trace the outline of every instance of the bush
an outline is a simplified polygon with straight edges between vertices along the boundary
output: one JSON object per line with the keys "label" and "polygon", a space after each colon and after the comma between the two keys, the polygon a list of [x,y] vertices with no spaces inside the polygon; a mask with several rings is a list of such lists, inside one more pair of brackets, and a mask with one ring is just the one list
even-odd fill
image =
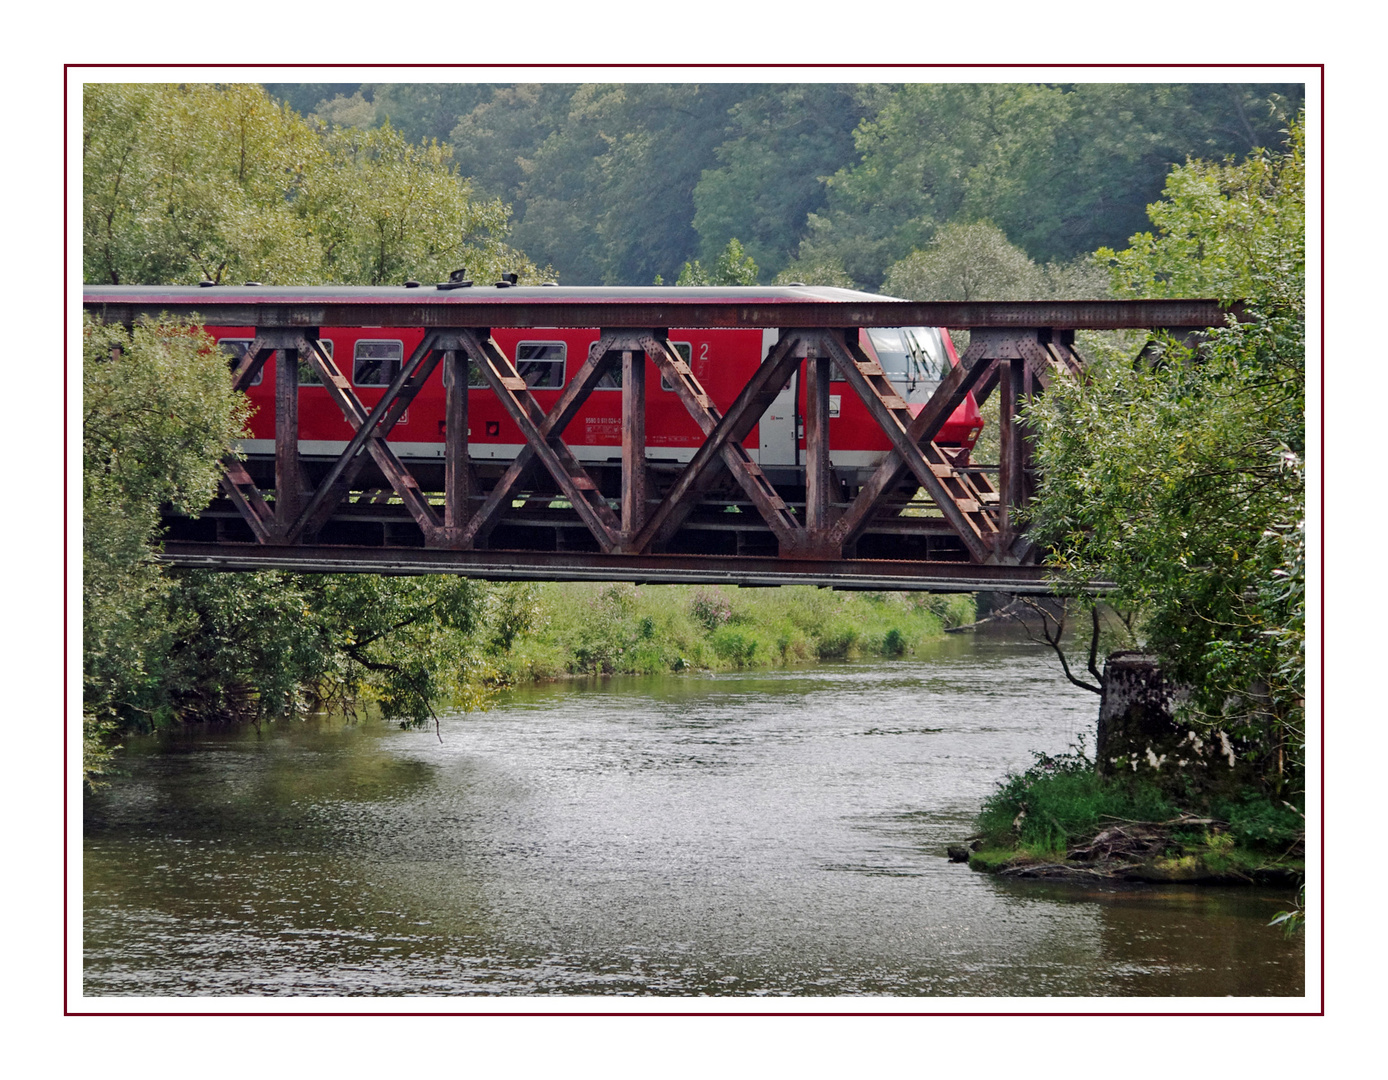
{"label": "bush", "polygon": [[858,640],[859,634],[857,627],[841,622],[825,627],[818,645],[817,654],[820,659],[850,659]]}
{"label": "bush", "polygon": [[1257,792],[1248,792],[1240,800],[1214,804],[1214,815],[1228,821],[1230,833],[1240,842],[1250,847],[1283,848],[1303,841],[1305,825],[1304,817],[1295,809],[1282,802],[1275,802]]}
{"label": "bush", "polygon": [[689,615],[710,633],[731,620],[733,615],[730,603],[721,591],[699,588],[694,593],[689,602]]}
{"label": "bush", "polygon": [[722,627],[712,635],[711,642],[718,657],[740,668],[750,666],[756,653],[759,642],[754,636],[741,630],[730,627]]}

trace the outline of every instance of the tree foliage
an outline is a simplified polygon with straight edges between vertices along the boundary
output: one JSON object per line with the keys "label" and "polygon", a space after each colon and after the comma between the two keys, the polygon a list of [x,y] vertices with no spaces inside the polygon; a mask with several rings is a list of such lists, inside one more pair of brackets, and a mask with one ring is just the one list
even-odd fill
{"label": "tree foliage", "polygon": [[675,284],[682,286],[716,285],[721,286],[748,286],[756,284],[759,274],[758,265],[744,251],[738,239],[733,237],[718,256],[711,271],[706,271],[698,260],[685,263]]}
{"label": "tree foliage", "polygon": [[643,283],[668,274],[698,253],[693,188],[725,136],[728,110],[749,91],[745,86],[716,84],[584,84],[565,95],[553,88],[521,88],[497,96],[461,121],[454,135],[462,162],[493,153],[490,133],[499,133],[503,160],[489,171],[489,183],[520,177],[516,188],[501,193],[517,207],[516,242],[537,258],[554,265],[566,279],[584,283]]}
{"label": "tree foliage", "polygon": [[1172,677],[1192,688],[1191,715],[1261,741],[1270,784],[1283,785],[1301,768],[1303,747],[1305,518],[1304,499],[1304,171],[1301,127],[1294,124],[1285,150],[1222,163],[1191,162],[1172,171],[1163,200],[1150,209],[1159,232],[1138,234],[1125,252],[1110,253],[1117,287],[1131,294],[1201,294],[1248,301],[1248,319],[1213,330],[1198,351],[1166,341],[1155,364],[1103,365],[1083,384],[1055,385],[1029,417],[1036,429],[1041,488],[1032,510],[1032,530],[1053,551],[1052,564],[1065,580],[1107,578],[1117,583],[1119,601],[1141,611],[1147,646],[1161,656]]}
{"label": "tree foliage", "polygon": [[991,221],[1034,259],[1064,262],[1125,237],[1143,226],[1142,207],[1158,195],[1169,167],[1189,156],[1247,151],[1276,131],[1261,100],[1296,88],[1109,84],[1046,85],[970,84],[910,84],[882,93],[874,114],[854,130],[857,157],[831,175],[826,208],[811,215],[799,257],[836,256],[855,280],[880,282],[888,266],[927,246],[939,228],[952,221]]}
{"label": "tree foliage", "polygon": [[195,515],[210,502],[219,479],[218,462],[241,432],[249,409],[245,397],[231,391],[225,358],[199,328],[165,322],[140,324],[130,331],[87,321],[83,332],[83,583],[84,769],[89,779],[101,771],[108,756],[103,743],[122,718],[151,712],[148,693],[161,677],[160,659],[189,624],[185,614],[169,608],[169,583],[152,559],[163,503]]}
{"label": "tree foliage", "polygon": [[1107,294],[1109,283],[1104,269],[1083,257],[1072,262],[1039,265],[990,221],[952,222],[943,226],[924,249],[915,251],[889,268],[883,287],[888,294],[921,301],[1019,300],[1097,298]]}
{"label": "tree foliage", "polygon": [[1298,86],[1245,84],[859,84],[362,84],[273,85],[274,93],[327,127],[374,129],[388,122],[411,145],[435,138],[476,189],[513,206],[515,243],[575,283],[636,284],[674,276],[685,261],[710,264],[730,236],[737,236],[766,276],[777,277],[795,262],[788,280],[807,280],[836,265],[845,278],[876,290],[890,265],[925,247],[947,222],[989,220],[1039,263],[1066,263],[1102,244],[1115,245],[1145,225],[1143,206],[1157,197],[1169,167],[1190,157],[1216,159],[1267,144],[1303,92]]}
{"label": "tree foliage", "polygon": [[742,237],[748,257],[773,276],[785,267],[803,235],[808,215],[823,206],[826,195],[824,180],[853,156],[853,130],[865,112],[865,103],[854,87],[829,84],[769,84],[756,89],[729,109],[726,137],[713,152],[717,163],[703,170],[693,191],[694,211],[693,225],[700,238],[700,258],[713,261],[726,237]]}
{"label": "tree foliage", "polygon": [[84,272],[87,281],[118,284],[224,282],[380,284],[410,277],[439,279],[461,265],[483,280],[511,270],[532,281],[547,276],[506,243],[509,209],[498,200],[477,200],[452,163],[449,151],[437,144],[411,144],[395,128],[314,127],[255,85],[210,86],[93,84],[84,88]]}
{"label": "tree foliage", "polygon": [[306,93],[289,84],[266,84],[268,93],[286,96],[299,113],[332,126],[353,126],[365,129],[389,124],[411,144],[433,142],[448,143],[459,118],[493,97],[494,88],[488,84],[414,83],[365,83],[354,87],[325,85]]}
{"label": "tree foliage", "polygon": [[484,201],[472,198],[470,185],[458,177],[447,149],[436,143],[410,145],[390,124],[367,130],[336,127],[320,136],[328,165],[311,177],[304,196],[305,210],[321,248],[323,280],[356,284],[395,284],[411,276],[419,280],[444,280],[452,269],[465,266],[477,280],[496,281],[503,272],[517,272],[527,283],[550,277],[507,243],[509,209],[498,199]]}
{"label": "tree foliage", "polygon": [[157,705],[170,720],[248,719],[254,721],[297,716],[312,708],[344,711],[374,705],[384,718],[415,726],[432,720],[437,702],[474,706],[486,696],[481,684],[488,669],[475,633],[485,606],[485,586],[449,575],[398,578],[369,575],[299,575],[276,572],[232,575],[190,570],[178,574],[170,598],[180,615],[194,622],[191,631],[171,643]]}
{"label": "tree foliage", "polygon": [[[90,782],[105,768],[120,733],[188,720],[292,716],[309,707],[369,704],[406,723],[426,723],[438,701],[476,703],[485,666],[475,630],[486,603],[482,586],[452,577],[410,579],[166,572],[156,561],[163,504],[196,515],[214,495],[222,459],[245,424],[247,401],[231,390],[227,359],[198,328],[172,323],[143,324],[132,332],[88,322],[84,342],[84,771]],[[88,280],[153,284],[253,280],[269,283],[373,283],[442,275],[463,264],[480,279],[512,269],[533,280],[542,273],[506,243],[508,209],[497,200],[478,201],[438,144],[412,144],[390,125],[369,128],[312,126],[256,86],[95,86],[84,91],[84,267]]]}
{"label": "tree foliage", "polygon": [[774,283],[778,285],[796,284],[858,289],[857,284],[848,274],[841,261],[834,257],[821,255],[804,258],[795,257],[775,276]]}
{"label": "tree foliage", "polygon": [[312,279],[320,273],[320,254],[297,202],[306,178],[322,151],[312,133],[293,112],[272,102],[257,85],[191,86],[95,84],[83,88],[84,271],[87,282],[132,283],[262,280],[275,283]]}

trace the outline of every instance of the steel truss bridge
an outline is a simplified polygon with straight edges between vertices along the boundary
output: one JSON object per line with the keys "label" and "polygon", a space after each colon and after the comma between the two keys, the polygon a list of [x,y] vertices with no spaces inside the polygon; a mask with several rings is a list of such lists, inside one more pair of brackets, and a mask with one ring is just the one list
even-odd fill
{"label": "steel truss bridge", "polygon": [[[1212,300],[916,303],[831,288],[620,289],[498,286],[462,288],[439,287],[349,288],[87,286],[83,307],[97,318],[129,325],[146,316],[198,317],[208,325],[254,327],[254,340],[233,375],[237,389],[247,389],[266,363],[276,365],[274,461],[227,460],[219,498],[197,520],[168,515],[163,558],[176,565],[227,570],[281,569],[313,572],[458,573],[483,579],[585,580],[762,585],[801,583],[853,589],[1048,592],[1040,554],[1018,525],[1017,513],[1035,490],[1030,441],[1018,408],[1056,380],[1080,377],[1084,363],[1073,347],[1075,330],[1138,328],[1186,334],[1226,323],[1232,313]],[[857,344],[860,327],[967,327],[971,340],[959,362],[915,415],[881,369]],[[667,337],[671,327],[773,327],[780,337],[726,411],[719,410]],[[492,327],[600,327],[600,336],[551,409],[543,409],[491,335]],[[424,327],[423,339],[374,406],[365,406],[318,338],[323,327]],[[865,481],[851,486],[837,478],[829,457],[830,377],[850,386],[891,446]],[[789,479],[762,468],[742,442],[792,377],[805,383],[804,468]],[[566,428],[604,375],[621,372],[621,467],[585,466],[565,440]],[[703,433],[687,464],[648,462],[645,407],[647,355]],[[468,448],[468,362],[475,366],[526,440],[514,460],[487,469]],[[299,452],[299,361],[314,369],[355,434],[333,460],[308,460]],[[440,462],[405,462],[391,447],[392,429],[437,370],[447,390],[443,454]],[[971,391],[979,403],[999,394],[1000,460],[975,464],[934,441],[945,421]]]}

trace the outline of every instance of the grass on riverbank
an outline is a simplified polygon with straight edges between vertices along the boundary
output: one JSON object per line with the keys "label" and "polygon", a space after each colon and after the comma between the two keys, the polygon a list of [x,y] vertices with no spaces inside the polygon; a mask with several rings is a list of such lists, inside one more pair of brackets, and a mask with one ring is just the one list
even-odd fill
{"label": "grass on riverbank", "polygon": [[494,656],[499,678],[510,683],[526,683],[574,675],[653,674],[694,669],[718,670],[767,667],[872,656],[899,657],[913,654],[923,642],[940,637],[946,627],[974,620],[973,596],[914,593],[844,593],[804,586],[757,589],[698,586],[641,586],[625,584],[548,583],[513,587],[499,594],[512,608],[514,630]]}
{"label": "grass on riverbank", "polygon": [[1248,791],[1238,798],[1212,798],[1193,793],[1178,798],[1152,782],[1125,776],[1102,779],[1082,750],[1062,755],[1038,755],[1031,769],[1009,776],[984,805],[977,820],[979,849],[969,857],[971,867],[982,870],[1023,869],[1029,866],[1087,866],[1147,880],[1222,880],[1287,879],[1304,872],[1304,817],[1298,809],[1259,791]]}

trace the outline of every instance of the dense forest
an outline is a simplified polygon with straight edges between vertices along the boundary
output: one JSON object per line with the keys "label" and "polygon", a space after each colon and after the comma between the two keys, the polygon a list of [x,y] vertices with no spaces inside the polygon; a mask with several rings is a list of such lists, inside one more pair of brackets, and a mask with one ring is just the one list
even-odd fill
{"label": "dense forest", "polygon": [[[526,281],[557,279],[567,284],[783,281],[851,285],[919,299],[1019,299],[1049,296],[1211,296],[1248,301],[1249,322],[1219,329],[1197,356],[1169,344],[1160,364],[1096,363],[1086,383],[1056,387],[1033,416],[1042,476],[1032,526],[1051,549],[1058,581],[1107,576],[1137,638],[1191,685],[1201,718],[1262,741],[1269,785],[1290,795],[1302,766],[1304,671],[1304,137],[1301,87],[1258,85],[384,85],[89,85],[83,93],[83,238],[86,281],[153,284],[210,281],[377,284],[468,268],[479,279],[513,269]],[[292,716],[310,708],[367,705],[405,723],[429,723],[439,702],[477,704],[488,680],[517,670],[513,646],[546,620],[532,590],[456,579],[170,572],[155,561],[162,504],[198,512],[214,494],[219,460],[244,421],[244,403],[227,386],[226,361],[194,328],[163,323],[125,329],[86,324],[83,358],[84,771],[99,777],[122,734],[195,720]],[[609,655],[647,655],[626,639],[651,619],[614,593],[606,636],[545,644],[546,665],[601,672]],[[723,651],[750,648],[751,631],[700,616],[696,597],[679,633],[722,633]],[[810,657],[839,633],[766,631]]]}
{"label": "dense forest", "polygon": [[676,280],[686,262],[710,265],[734,238],[767,281],[803,280],[879,289],[896,263],[927,247],[946,223],[989,221],[1036,263],[1065,263],[1104,247],[1117,247],[1147,226],[1145,206],[1158,199],[1170,168],[1192,158],[1218,160],[1281,143],[1281,131],[1304,103],[1299,85],[1196,84],[931,84],[879,85],[710,83],[575,85],[267,84],[268,93],[325,127],[372,129],[387,123],[412,144],[436,140],[478,196],[511,206],[510,242],[566,284],[648,284]]}

